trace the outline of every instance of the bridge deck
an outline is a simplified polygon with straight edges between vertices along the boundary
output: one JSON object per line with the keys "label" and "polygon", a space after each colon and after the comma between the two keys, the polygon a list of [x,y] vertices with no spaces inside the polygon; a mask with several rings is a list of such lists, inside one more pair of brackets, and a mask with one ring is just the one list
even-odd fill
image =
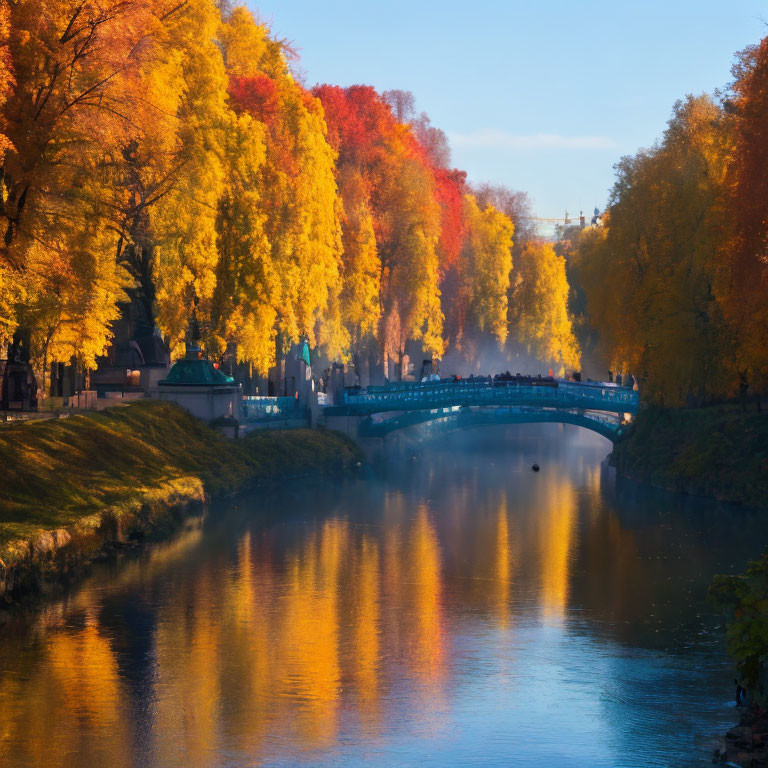
{"label": "bridge deck", "polygon": [[543,383],[521,383],[513,381],[462,380],[427,383],[401,383],[345,393],[343,405],[333,406],[333,411],[350,415],[362,415],[392,411],[406,411],[441,408],[453,406],[525,406],[541,408],[575,409],[619,413],[636,413],[638,406],[638,393],[630,389],[613,385],[559,381]]}

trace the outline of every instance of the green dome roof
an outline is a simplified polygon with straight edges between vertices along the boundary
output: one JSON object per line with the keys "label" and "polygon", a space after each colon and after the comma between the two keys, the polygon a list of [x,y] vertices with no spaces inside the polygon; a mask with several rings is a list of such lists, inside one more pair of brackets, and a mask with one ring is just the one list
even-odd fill
{"label": "green dome roof", "polygon": [[165,379],[158,382],[159,385],[221,386],[232,385],[234,381],[233,377],[228,376],[221,371],[216,369],[210,360],[195,358],[185,358],[174,363]]}

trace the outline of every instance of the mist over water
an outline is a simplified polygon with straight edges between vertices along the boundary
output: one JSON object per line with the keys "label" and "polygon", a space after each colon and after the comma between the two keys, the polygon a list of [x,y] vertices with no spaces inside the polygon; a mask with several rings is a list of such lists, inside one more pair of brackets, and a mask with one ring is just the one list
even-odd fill
{"label": "mist over water", "polygon": [[[510,344],[502,351],[495,339],[482,339],[470,340],[466,349],[459,351],[452,348],[447,351],[440,362],[440,372],[443,377],[455,374],[465,378],[471,376],[486,376],[507,371],[513,374],[519,373],[525,375],[546,374],[550,364],[543,363],[534,356],[528,354],[522,346]],[[418,354],[414,359],[420,361]]]}
{"label": "mist over water", "polygon": [[216,509],[174,539],[115,565],[99,567],[81,588],[35,617],[0,628],[0,766],[91,766],[416,765],[658,766],[710,764],[713,738],[735,722],[731,669],[705,595],[713,573],[739,570],[768,540],[764,517],[617,481],[603,463],[611,444],[590,432],[558,425],[531,425],[455,434],[403,461],[395,461],[339,486],[292,481],[277,493],[252,495]]}

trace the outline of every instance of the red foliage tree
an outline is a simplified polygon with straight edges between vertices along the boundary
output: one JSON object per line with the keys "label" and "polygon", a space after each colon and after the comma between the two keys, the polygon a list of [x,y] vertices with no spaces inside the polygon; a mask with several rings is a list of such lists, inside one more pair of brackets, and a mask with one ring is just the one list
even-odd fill
{"label": "red foliage tree", "polygon": [[228,90],[234,107],[236,111],[245,111],[257,116],[265,123],[272,124],[279,111],[280,105],[275,82],[268,75],[258,74],[250,77],[240,76],[234,76],[230,77]]}
{"label": "red foliage tree", "polygon": [[733,115],[734,136],[733,153],[729,171],[729,204],[733,235],[727,249],[723,279],[726,308],[742,342],[742,364],[745,376],[750,383],[764,389],[768,381],[768,175],[765,170],[768,166],[768,36],[758,45],[743,52],[734,69],[733,101],[725,106]]}

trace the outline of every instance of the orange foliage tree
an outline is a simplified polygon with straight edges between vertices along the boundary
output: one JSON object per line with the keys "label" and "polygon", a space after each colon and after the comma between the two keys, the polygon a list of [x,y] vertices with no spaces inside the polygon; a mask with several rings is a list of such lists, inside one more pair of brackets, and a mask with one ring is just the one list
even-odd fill
{"label": "orange foliage tree", "polygon": [[[370,248],[365,264],[369,271],[378,259],[380,300],[377,338],[384,360],[392,360],[399,366],[408,339],[420,341],[424,350],[440,355],[443,351],[442,325],[443,317],[440,303],[438,246],[441,230],[441,208],[436,196],[434,171],[409,126],[398,121],[389,104],[371,87],[357,86],[345,89],[323,84],[313,91],[322,101],[329,128],[329,139],[338,153],[339,179],[342,189],[349,241],[360,240],[359,226],[371,227],[376,247],[374,257],[369,235],[361,235]],[[346,275],[350,275],[359,265],[354,249],[345,260]],[[359,215],[359,210],[370,211],[371,221]]]}
{"label": "orange foliage tree", "polygon": [[727,315],[737,340],[741,386],[751,385],[764,392],[768,384],[768,177],[765,170],[768,166],[768,36],[757,46],[749,48],[740,55],[734,70],[736,78],[732,88],[732,99],[726,103],[732,130],[733,152],[727,175],[728,193],[728,217],[732,230],[731,239],[724,251],[725,257],[720,273],[719,286]]}
{"label": "orange foliage tree", "polygon": [[0,259],[4,273],[13,275],[16,318],[27,334],[45,379],[49,361],[74,358],[91,367],[109,338],[111,322],[118,316],[117,303],[123,296],[129,278],[115,258],[117,235],[109,229],[112,165],[145,113],[136,97],[141,67],[147,54],[155,19],[152,3],[141,0],[108,0],[102,3],[75,3],[62,0],[19,0],[4,8],[5,44],[3,66],[12,68],[16,86],[8,93],[2,111],[3,156],[0,177]]}
{"label": "orange foliage tree", "polygon": [[304,88],[291,71],[292,52],[246,9],[211,0],[16,0],[0,4],[0,342],[22,328],[30,343],[35,364],[45,375],[50,363],[76,361],[81,368],[93,368],[111,340],[115,322],[130,305],[131,322],[146,332],[157,325],[175,356],[192,327],[199,327],[202,347],[215,356],[228,355],[265,376],[302,337],[331,360],[374,358],[399,374],[408,343],[436,356],[473,334],[486,334],[500,344],[507,338],[513,225],[503,207],[472,197],[464,172],[452,168],[447,136],[423,114],[415,114],[413,95],[405,91],[378,93],[369,86]]}

